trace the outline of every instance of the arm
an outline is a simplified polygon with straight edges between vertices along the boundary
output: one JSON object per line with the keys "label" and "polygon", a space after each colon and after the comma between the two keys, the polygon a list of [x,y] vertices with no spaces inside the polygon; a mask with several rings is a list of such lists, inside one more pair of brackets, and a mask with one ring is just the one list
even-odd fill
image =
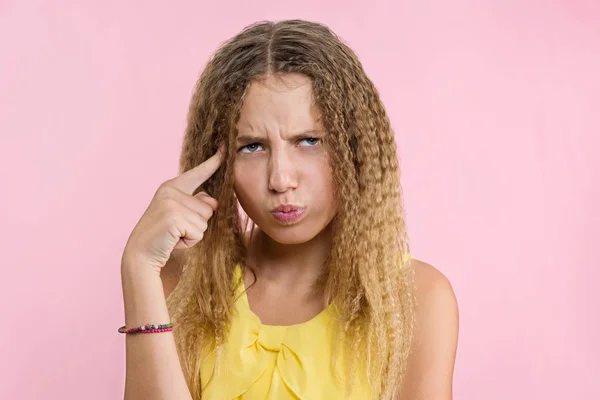
{"label": "arm", "polygon": [[417,310],[416,316],[415,339],[408,362],[407,371],[403,386],[398,390],[396,400],[452,400],[452,382],[458,341],[459,315],[457,301],[452,286],[446,277],[431,265],[414,260],[416,270]]}
{"label": "arm", "polygon": [[[193,193],[217,171],[225,157],[226,147],[220,144],[219,151],[199,165],[160,185],[146,210],[128,238],[121,261],[121,269],[126,327],[135,327],[146,324],[165,324],[170,322],[166,298],[177,284],[183,264],[166,266],[171,261],[176,262],[178,251],[190,248],[202,240],[210,219],[218,206],[218,201],[205,192]],[[162,332],[149,334],[128,334],[126,338],[126,365],[125,400],[192,400],[172,332]]]}
{"label": "arm", "polygon": [[171,254],[169,259],[166,264],[162,269],[160,273],[160,277],[163,285],[164,295],[165,299],[168,299],[169,295],[174,291],[178,284],[180,279],[184,262],[184,250],[179,249],[175,249]]}
{"label": "arm", "polygon": [[[126,375],[124,400],[137,400],[192,399],[181,366],[172,332],[163,332],[148,334],[126,334]],[[135,260],[124,260],[121,268],[125,313],[125,323],[127,327],[139,326],[148,323],[162,324],[170,322],[165,297],[164,288],[159,274],[152,272]]]}

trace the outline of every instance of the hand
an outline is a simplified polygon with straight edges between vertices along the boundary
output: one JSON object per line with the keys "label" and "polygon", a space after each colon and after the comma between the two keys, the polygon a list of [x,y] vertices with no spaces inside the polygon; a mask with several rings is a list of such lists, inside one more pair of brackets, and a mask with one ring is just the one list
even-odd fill
{"label": "hand", "polygon": [[160,185],[148,207],[133,230],[127,242],[123,255],[123,260],[136,260],[136,264],[141,262],[158,271],[167,263],[173,250],[190,248],[201,241],[208,226],[208,221],[212,216],[218,205],[218,201],[204,192],[200,192],[194,196],[193,192],[216,172],[225,158],[225,148],[222,144],[214,155],[198,166]]}

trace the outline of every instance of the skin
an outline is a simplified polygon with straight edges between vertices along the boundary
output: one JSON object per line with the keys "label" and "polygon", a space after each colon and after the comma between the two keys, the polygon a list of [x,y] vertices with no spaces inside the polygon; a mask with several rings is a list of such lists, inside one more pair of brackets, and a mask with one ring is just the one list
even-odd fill
{"label": "skin", "polygon": [[[328,149],[318,140],[322,135],[316,112],[311,101],[311,81],[302,75],[287,75],[279,78],[270,77],[252,84],[245,98],[238,126],[239,131],[235,166],[235,192],[244,210],[258,226],[252,238],[248,237],[249,263],[257,278],[248,272],[244,278],[250,307],[263,323],[269,325],[292,325],[307,321],[323,310],[323,296],[310,289],[323,266],[331,244],[330,223],[336,212],[332,176],[329,161]],[[412,260],[416,273],[417,316],[414,346],[410,356],[405,384],[396,396],[396,400],[452,400],[452,380],[457,349],[459,316],[457,302],[452,286],[447,278],[436,268],[419,260]],[[301,222],[290,225],[281,224],[271,214],[271,209],[282,203],[291,203],[307,207]],[[177,284],[177,274],[167,265],[162,274],[166,296]],[[315,131],[301,136],[296,135],[308,131]]]}
{"label": "skin", "polygon": [[415,270],[415,277],[417,306],[415,334],[415,340],[408,362],[404,385],[396,396],[396,400],[452,400],[452,385],[458,341],[459,323],[459,313],[457,301],[453,288],[449,280],[438,269],[427,263],[417,260],[412,260]]}
{"label": "skin", "polygon": [[[317,122],[317,115],[311,100],[311,80],[301,75],[287,75],[283,79],[271,77],[251,85],[244,102],[238,126],[238,151],[235,167],[235,191],[242,207],[259,228],[256,237],[249,245],[253,267],[258,279],[246,275],[245,281],[251,308],[265,324],[288,325],[305,322],[322,311],[322,296],[311,291],[311,286],[323,267],[323,263],[330,247],[331,232],[329,226],[336,209],[328,150],[318,139],[324,134]],[[458,308],[452,287],[446,277],[433,266],[416,260],[417,310],[416,342],[409,363],[408,383],[397,395],[397,399],[450,399],[452,395],[452,380],[458,333]],[[298,224],[284,226],[271,215],[270,210],[281,203],[299,204],[307,207],[305,216]],[[296,134],[313,131],[300,137]]]}
{"label": "skin", "polygon": [[[252,308],[264,324],[288,325],[307,321],[322,310],[322,295],[311,291],[313,283],[321,271],[330,248],[331,233],[329,226],[336,212],[332,174],[328,150],[321,139],[325,135],[317,121],[317,115],[312,103],[312,85],[309,79],[301,75],[288,75],[284,77],[271,77],[252,83],[246,95],[238,124],[237,153],[234,167],[236,195],[243,209],[259,228],[249,245],[249,262],[257,277],[255,285],[253,275],[247,276],[248,298]],[[280,204],[294,204],[307,208],[301,220],[291,225],[280,223],[270,211]]]}

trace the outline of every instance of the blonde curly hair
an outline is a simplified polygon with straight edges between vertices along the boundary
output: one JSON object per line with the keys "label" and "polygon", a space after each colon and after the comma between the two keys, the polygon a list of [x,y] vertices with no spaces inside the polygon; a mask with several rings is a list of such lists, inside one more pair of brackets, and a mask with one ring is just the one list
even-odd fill
{"label": "blonde curly hair", "polygon": [[366,360],[365,366],[374,398],[391,399],[402,383],[413,335],[415,313],[414,272],[409,262],[402,262],[408,250],[395,139],[384,107],[376,89],[353,51],[327,27],[321,24],[299,20],[288,20],[277,22],[260,22],[247,27],[220,47],[209,61],[196,84],[190,106],[180,161],[180,173],[193,168],[214,154],[219,144],[225,142],[229,149],[223,166],[201,188],[219,201],[219,205],[201,242],[185,252],[181,277],[178,285],[167,301],[171,318],[177,324],[174,333],[183,370],[194,400],[201,399],[200,365],[202,352],[220,350],[225,342],[235,297],[234,272],[236,264],[244,268],[247,255],[244,234],[246,227],[233,187],[233,163],[235,156],[236,127],[245,93],[252,82],[265,77],[291,73],[303,74],[312,80],[313,98],[324,129],[328,134],[324,139],[330,150],[338,209],[332,224],[333,242],[320,287],[336,313],[336,354],[360,354],[365,357],[345,357],[345,377],[349,394],[357,368],[356,359]]}

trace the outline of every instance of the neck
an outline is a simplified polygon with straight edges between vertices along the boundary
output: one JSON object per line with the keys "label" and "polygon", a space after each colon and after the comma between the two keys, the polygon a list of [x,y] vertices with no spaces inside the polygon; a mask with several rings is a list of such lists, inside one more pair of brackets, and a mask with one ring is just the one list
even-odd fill
{"label": "neck", "polygon": [[249,245],[249,260],[252,266],[263,279],[280,281],[282,283],[302,282],[312,284],[321,275],[331,248],[331,227],[329,226],[309,241],[297,244],[283,244],[276,242],[257,227]]}

